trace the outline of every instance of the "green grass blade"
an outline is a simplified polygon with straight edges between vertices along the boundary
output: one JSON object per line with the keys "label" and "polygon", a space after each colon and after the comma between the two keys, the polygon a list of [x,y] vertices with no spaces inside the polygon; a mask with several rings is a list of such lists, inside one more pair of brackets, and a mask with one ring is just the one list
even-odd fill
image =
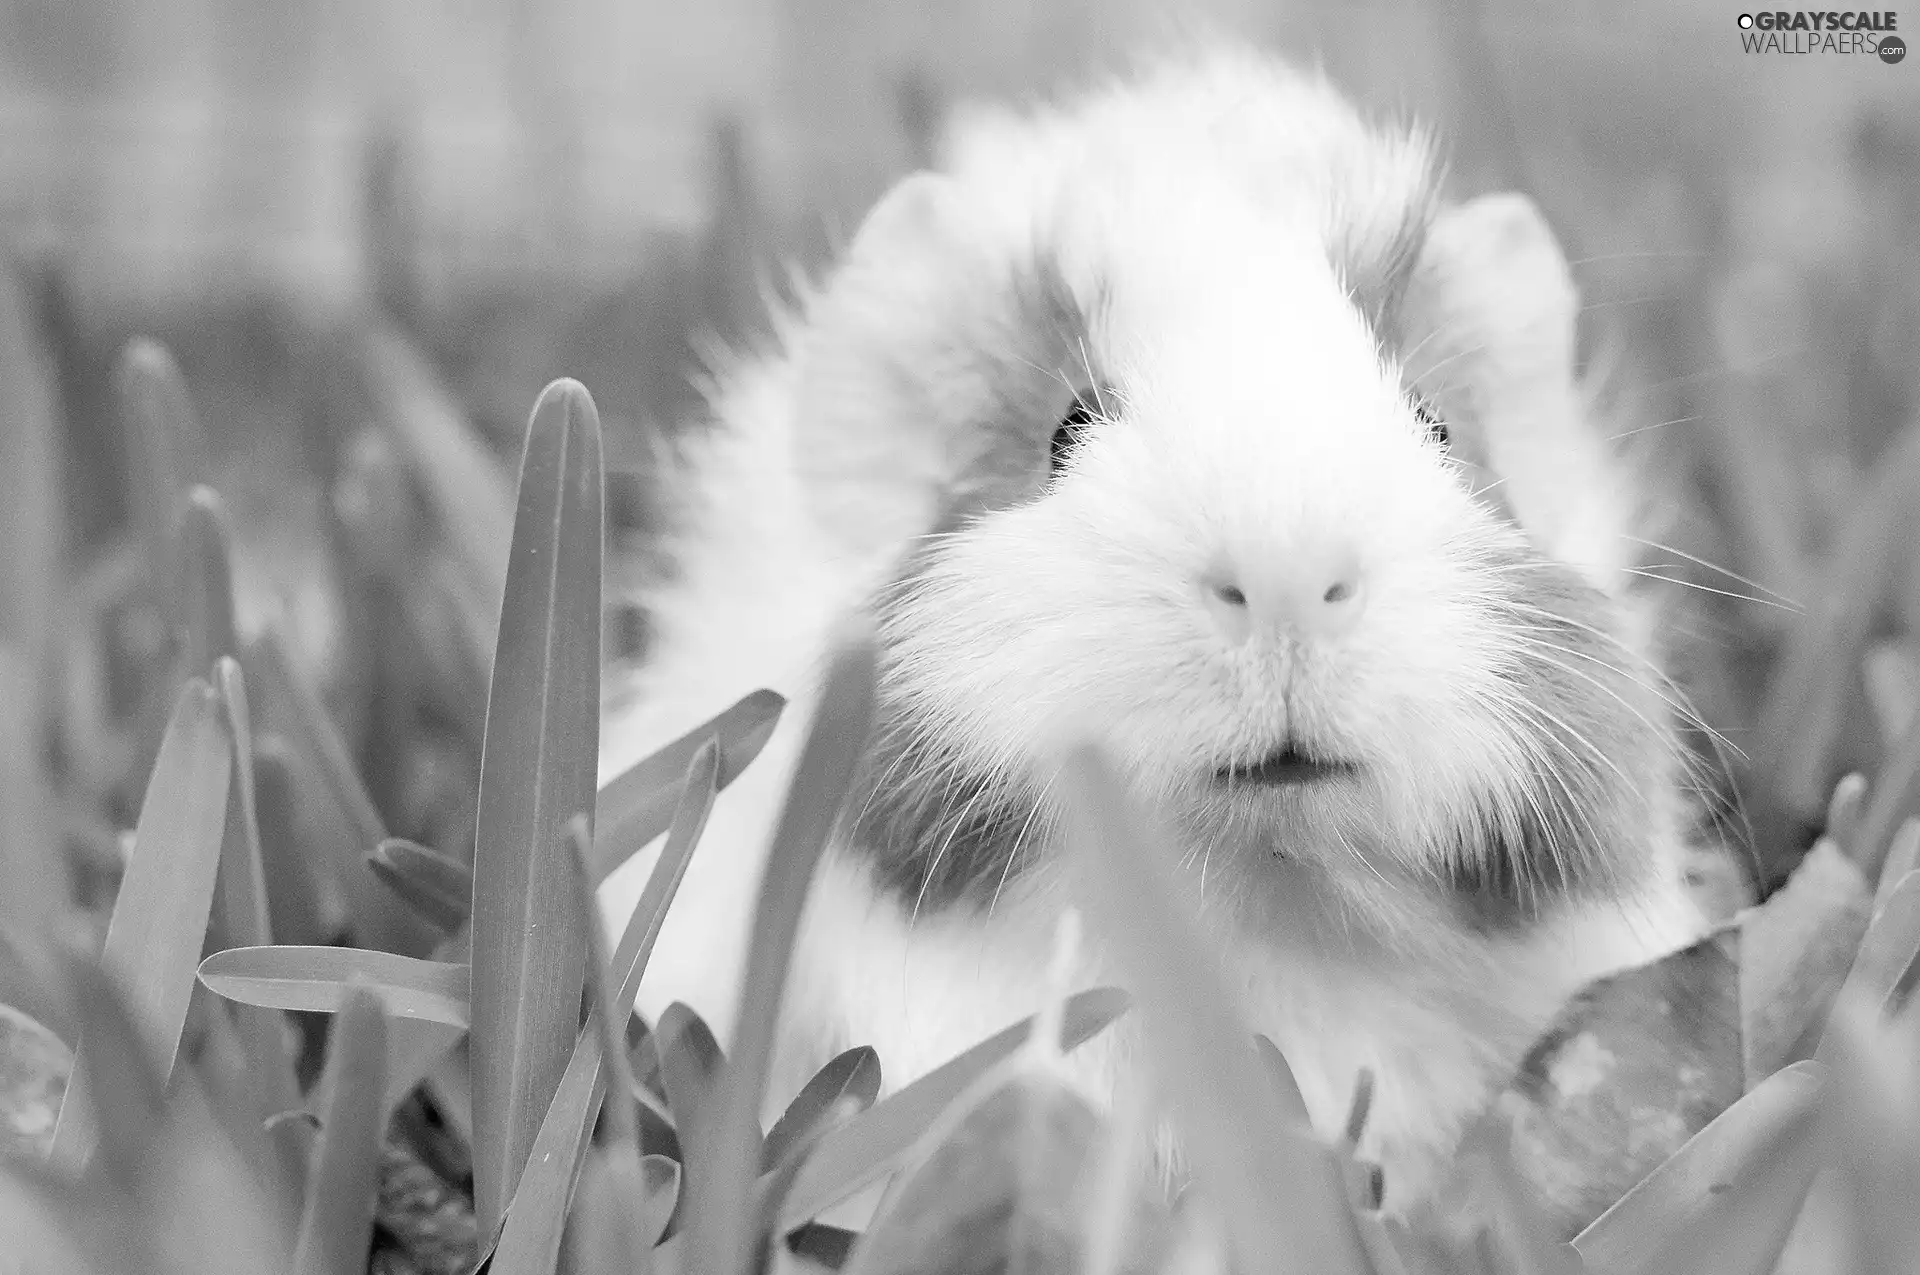
{"label": "green grass blade", "polygon": [[1660,1275],[1672,1271],[1756,1275],[1770,1271],[1820,1164],[1817,1100],[1826,1082],[1826,1068],[1814,1062],[1798,1062],[1776,1073],[1730,1107],[1577,1236],[1573,1243],[1593,1275]]}
{"label": "green grass blade", "polygon": [[694,754],[711,739],[719,746],[720,767],[714,779],[715,792],[724,790],[753,762],[769,739],[786,704],[783,698],[771,690],[755,690],[715,717],[642,760],[600,788],[597,801],[595,848],[597,879],[603,880],[640,850],[667,831],[682,797]]}
{"label": "green grass blade", "polygon": [[870,1046],[860,1046],[839,1054],[809,1080],[764,1138],[761,1166],[762,1172],[771,1172],[802,1139],[837,1105],[850,1100],[853,1109],[849,1116],[865,1112],[876,1101],[883,1078],[879,1056]]}
{"label": "green grass blade", "polygon": [[514,485],[480,439],[427,360],[392,323],[374,319],[360,332],[358,367],[375,410],[398,444],[444,532],[445,543],[460,547],[463,573],[489,612],[500,606],[516,530]]}
{"label": "green grass blade", "polygon": [[182,646],[182,667],[187,676],[210,677],[215,660],[239,653],[233,593],[230,524],[221,497],[210,487],[197,486],[187,495],[178,518],[179,560],[182,570],[181,586],[175,601]]}
{"label": "green grass blade", "polygon": [[[91,1053],[86,1081],[94,1128],[98,1130],[98,1153],[93,1160],[109,1179],[128,1186],[136,1179],[152,1141],[158,1136],[166,1118],[165,1080],[145,1036],[145,1026],[136,1021],[120,982],[91,960],[70,960],[67,981],[78,1022],[80,1044]],[[55,1145],[49,1163],[71,1170],[79,1167],[69,1147]],[[79,1072],[77,1054],[75,1068],[69,1072],[66,1103],[73,1104]]]}
{"label": "green grass blade", "polygon": [[[1909,986],[1916,961],[1920,959],[1920,872],[1913,872],[1893,888],[1868,927],[1835,1004],[1852,998],[1867,1004],[1892,1008],[1896,993]],[[1834,1040],[1830,1021],[1814,1057],[1827,1063]]]}
{"label": "green grass blade", "polygon": [[[136,338],[126,345],[116,367],[116,385],[133,474],[132,501],[134,529],[141,542],[160,551],[173,543],[174,521],[182,494],[200,475],[204,448],[199,419],[177,364],[165,346],[149,338]],[[156,570],[151,582],[156,589],[164,589],[165,573]]]}
{"label": "green grass blade", "polygon": [[[163,1079],[171,1073],[194,984],[194,973],[207,929],[226,820],[232,756],[219,697],[204,680],[192,679],[181,692],[152,773],[136,829],[133,854],[120,888],[101,957],[102,965],[121,986]],[[83,1036],[55,1136],[54,1156],[73,1164],[84,1164],[98,1137],[90,1110],[89,1075],[94,1064]]]}
{"label": "green grass blade", "polygon": [[805,742],[773,842],[754,917],[731,1057],[723,1070],[710,1121],[699,1128],[713,1175],[702,1182],[697,1167],[688,1185],[696,1247],[718,1275],[744,1275],[756,1249],[751,1206],[761,1149],[759,1114],[771,1065],[792,952],[815,871],[849,796],[872,727],[878,656],[869,632],[861,627],[843,638],[828,669],[819,706]]}
{"label": "green grass blade", "polygon": [[1224,1216],[1242,1269],[1347,1272],[1362,1275],[1370,1269],[1335,1156],[1289,1115],[1273,1083],[1263,1074],[1250,1036],[1239,1020],[1204,931],[1172,871],[1174,839],[1134,802],[1104,760],[1089,747],[1066,756],[1058,780],[1075,862],[1078,893],[1140,998],[1147,1055],[1174,1108],[1197,1179]]}
{"label": "green grass blade", "polygon": [[472,910],[472,1056],[475,1126],[475,1203],[482,1231],[493,1232],[503,1215],[567,1063],[577,1024],[586,946],[564,861],[566,821],[594,808],[596,798],[603,538],[603,461],[600,425],[591,399],[578,383],[562,380],[543,391],[529,424],[482,751]]}
{"label": "green grass blade", "polygon": [[345,908],[331,876],[315,867],[296,814],[295,758],[284,740],[277,736],[260,736],[253,759],[253,782],[262,853],[266,864],[266,886],[271,927],[278,941],[296,945],[319,945],[338,937],[345,924]]}
{"label": "green grass blade", "polygon": [[231,949],[212,954],[199,966],[199,977],[209,990],[231,1001],[285,1010],[339,1012],[357,980],[380,997],[385,1012],[394,1019],[417,1019],[463,1028],[469,1027],[469,970],[465,965],[422,960],[365,948],[273,946]]}
{"label": "green grass blade", "polygon": [[69,898],[60,874],[53,794],[42,762],[41,713],[51,700],[47,682],[60,589],[65,516],[61,500],[63,421],[55,380],[30,307],[11,262],[0,256],[0,702],[7,720],[0,723],[0,878],[6,884],[0,904],[0,922],[10,922],[18,935],[34,933],[65,915]]}
{"label": "green grass blade", "polygon": [[[248,946],[269,946],[273,943],[252,762],[253,750],[249,708],[241,668],[231,654],[220,657],[214,670],[233,747],[234,765],[219,879],[222,928],[231,941]],[[286,1017],[279,1011],[250,1006],[236,1006],[235,1019],[249,1062],[246,1073],[252,1093],[255,1118],[263,1121],[276,1114],[297,1108],[302,1100]],[[300,1122],[289,1122],[271,1134],[286,1180],[296,1191],[304,1189],[305,1168],[311,1149],[308,1127]]]}
{"label": "green grass blade", "polygon": [[1916,718],[1899,744],[1885,760],[1869,789],[1859,829],[1848,850],[1870,881],[1878,881],[1900,824],[1920,812],[1920,718]]}
{"label": "green grass blade", "polygon": [[568,838],[580,917],[588,938],[587,982],[591,1006],[589,1026],[598,1031],[601,1055],[612,1078],[604,1104],[612,1148],[621,1155],[630,1154],[636,1172],[640,1157],[636,1087],[624,1041],[623,1023],[632,1015],[618,1008],[616,992],[609,982],[614,976],[596,901],[591,864],[591,836],[585,816],[577,816],[569,823]]}
{"label": "green grass blade", "polygon": [[323,1083],[326,1099],[317,1159],[295,1250],[294,1275],[357,1275],[366,1269],[380,1170],[380,1150],[384,1129],[386,1025],[380,997],[361,987],[350,989],[335,1028]]}
{"label": "green grass blade", "polygon": [[[640,1275],[652,1270],[652,1250],[644,1235],[646,1224],[640,1213],[647,1192],[642,1165],[630,1145],[623,1144],[586,1156],[566,1237],[569,1269],[582,1275],[597,1275],[601,1272]],[[505,1271],[497,1257],[490,1269]]]}
{"label": "green grass blade", "polygon": [[[934,1122],[988,1073],[1029,1044],[1034,1020],[1028,1018],[1005,1029],[881,1101],[843,1127],[825,1135],[798,1175],[780,1210],[782,1231],[790,1231],[901,1166]],[[1062,1016],[1061,1049],[1068,1052],[1101,1032],[1130,1007],[1126,994],[1110,987],[1081,992],[1067,1001]]]}
{"label": "green grass blade", "polygon": [[[528,1164],[508,1211],[493,1263],[498,1275],[548,1275],[557,1260],[568,1198],[573,1191],[591,1130],[591,1117],[605,1084],[601,1038],[591,1023],[577,1035],[572,1056],[538,1132]],[[703,832],[714,801],[722,763],[720,746],[711,738],[694,751],[679,789],[682,795],[664,846],[610,963],[619,985],[614,995],[615,1014],[627,1022],[645,968],[673,898]],[[658,1138],[646,1135],[642,1146],[651,1153],[667,1150]],[[680,1155],[677,1135],[670,1150]]]}
{"label": "green grass blade", "polygon": [[[1837,569],[1814,577],[1819,596],[1807,599],[1808,613],[1788,636],[1756,734],[1766,743],[1766,754],[1759,759],[1789,808],[1809,818],[1819,812],[1828,795],[1833,752],[1849,727],[1846,711],[1862,659],[1900,547],[1913,492],[1920,487],[1920,430],[1910,429],[1883,455],[1873,478],[1842,527],[1830,559]],[[1879,851],[1848,847],[1862,863],[1876,862]]]}
{"label": "green grass blade", "polygon": [[269,623],[251,646],[250,668],[256,672],[264,698],[304,764],[300,770],[318,786],[316,794],[339,832],[331,874],[344,890],[358,942],[367,946],[414,956],[432,949],[432,932],[382,886],[365,865],[364,855],[388,836],[383,820],[361,780],[351,752],[327,712],[316,689],[294,661],[276,624]]}
{"label": "green grass blade", "polygon": [[426,921],[445,934],[455,933],[467,920],[472,898],[472,870],[467,864],[402,838],[387,838],[368,856],[368,864],[374,874]]}

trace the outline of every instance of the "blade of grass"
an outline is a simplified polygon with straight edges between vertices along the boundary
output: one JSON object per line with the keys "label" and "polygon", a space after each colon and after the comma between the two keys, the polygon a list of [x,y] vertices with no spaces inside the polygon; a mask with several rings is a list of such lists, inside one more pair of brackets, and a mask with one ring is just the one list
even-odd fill
{"label": "blade of grass", "polygon": [[552,859],[563,853],[566,820],[594,809],[598,740],[603,528],[601,429],[592,400],[577,382],[561,379],[543,391],[529,422],[483,742],[472,907],[472,1061],[475,1125],[475,1204],[482,1231],[493,1232],[503,1216],[568,1061],[577,1018],[586,949],[566,871]]}
{"label": "blade of grass", "polygon": [[211,487],[197,486],[189,492],[176,519],[179,545],[177,552],[182,572],[181,587],[175,601],[185,675],[210,678],[215,660],[238,653],[231,564],[231,530],[223,501]]}
{"label": "blade of grass", "polygon": [[387,838],[369,855],[368,864],[375,875],[415,910],[424,919],[444,933],[452,934],[466,923],[472,898],[472,872],[467,864],[402,838]]}
{"label": "blade of grass", "polygon": [[1688,1271],[1759,1275],[1771,1269],[1821,1161],[1817,1136],[1817,1101],[1826,1082],[1826,1068],[1815,1062],[1797,1062],[1774,1074],[1736,1102],[1572,1240],[1593,1275]]}
{"label": "blade of grass", "polygon": [[357,985],[349,990],[332,1041],[323,1085],[326,1092],[325,1112],[312,1183],[295,1250],[294,1275],[356,1275],[365,1269],[373,1225],[384,1120],[386,1022],[379,996]]}
{"label": "blade of grass", "polygon": [[[1273,1085],[1262,1077],[1256,1053],[1234,1009],[1199,922],[1171,871],[1173,840],[1149,813],[1139,809],[1098,753],[1084,746],[1066,755],[1058,779],[1076,866],[1076,883],[1089,917],[1098,921],[1141,1001],[1148,1057],[1178,1116],[1197,1178],[1223,1211],[1243,1269],[1366,1273],[1370,1268],[1334,1155],[1289,1119]],[[1290,1184],[1277,1200],[1269,1191],[1273,1183]]]}
{"label": "blade of grass", "polygon": [[[183,496],[201,475],[205,461],[204,435],[199,418],[178,367],[168,349],[149,338],[136,338],[125,347],[116,370],[116,386],[130,461],[132,529],[147,552],[143,601],[156,617],[175,614],[181,569],[175,523]],[[143,687],[136,750],[141,759],[151,757],[165,728],[172,697],[171,677],[151,669]],[[189,670],[190,675],[205,676],[206,670]]]}
{"label": "blade of grass", "polygon": [[693,757],[710,739],[719,746],[720,767],[714,781],[716,792],[725,790],[758,756],[771,735],[786,705],[783,698],[771,690],[757,690],[747,695],[714,718],[653,753],[601,786],[598,793],[595,836],[596,880],[602,881],[634,854],[666,832],[680,802]]}
{"label": "blade of grass", "polygon": [[[120,408],[127,431],[134,480],[131,498],[134,532],[142,543],[159,552],[174,543],[174,521],[181,496],[200,475],[204,448],[198,416],[172,353],[157,341],[142,337],[128,342],[119,358],[115,376]],[[150,582],[156,590],[165,590],[168,573],[163,569],[154,571]]]}
{"label": "blade of grass", "polygon": [[327,874],[315,872],[296,814],[295,758],[283,739],[277,736],[260,737],[253,760],[255,799],[272,931],[281,942],[297,945],[319,945],[338,937],[345,923],[345,907],[335,890],[322,891],[335,884]]}
{"label": "blade of grass", "polygon": [[[1838,568],[1817,581],[1819,596],[1809,600],[1808,615],[1795,627],[1779,660],[1756,733],[1771,744],[1761,759],[1789,808],[1808,817],[1818,812],[1827,796],[1832,751],[1845,726],[1841,719],[1873,625],[1880,613],[1894,557],[1907,526],[1912,493],[1920,489],[1920,429],[1910,429],[1887,451],[1859,505],[1849,515],[1830,559]],[[1878,862],[1878,851],[1865,850],[1865,840],[1849,849],[1863,863]],[[1909,804],[1904,794],[1894,800],[1900,806]]]}
{"label": "blade of grass", "polygon": [[[166,1120],[166,1083],[146,1038],[144,1025],[136,1022],[127,995],[116,979],[92,959],[68,957],[66,978],[79,1026],[79,1039],[91,1053],[87,1083],[93,1091],[87,1096],[98,1131],[97,1165],[109,1179],[128,1189],[137,1179],[149,1148]],[[81,1166],[71,1149],[57,1144],[49,1155],[49,1166],[71,1172]],[[66,1104],[73,1103],[78,1066],[69,1073]]]}
{"label": "blade of grass", "polygon": [[338,947],[280,946],[228,949],[209,956],[199,967],[199,979],[213,992],[231,1001],[279,1009],[334,1013],[342,1009],[352,986],[359,980],[380,997],[387,1015],[396,1019],[419,1019],[464,1028],[468,1026],[468,966],[428,961],[375,950]]}
{"label": "blade of grass", "polygon": [[302,772],[316,782],[317,794],[342,832],[330,873],[343,887],[360,944],[411,956],[432,950],[431,931],[381,886],[364,863],[364,855],[389,835],[355,767],[350,749],[341,738],[314,687],[294,662],[276,623],[270,621],[251,645],[248,665],[262,685],[262,693],[277,715],[303,762]]}
{"label": "blade of grass", "polygon": [[[219,880],[224,931],[233,941],[256,948],[273,944],[252,763],[253,751],[249,709],[241,667],[229,653],[221,656],[214,668],[235,758]],[[246,1072],[252,1091],[255,1119],[263,1121],[277,1113],[297,1108],[301,1102],[296,1060],[289,1045],[287,1020],[279,1011],[236,1005],[235,1019],[250,1063]],[[272,1138],[287,1183],[298,1193],[304,1191],[305,1169],[311,1149],[310,1130],[302,1122],[289,1122],[273,1131]]]}
{"label": "blade of grass", "polygon": [[843,1100],[854,1104],[847,1118],[869,1109],[877,1099],[883,1078],[878,1054],[869,1046],[860,1046],[839,1054],[811,1078],[766,1135],[763,1145],[761,1171],[770,1173],[802,1138]]}
{"label": "blade of grass", "polygon": [[[900,1166],[926,1131],[955,1100],[970,1090],[986,1074],[1028,1045],[1034,1020],[1028,1018],[1005,1029],[881,1101],[843,1127],[826,1135],[800,1172],[780,1211],[782,1230],[791,1231]],[[1126,994],[1110,987],[1085,991],[1068,1000],[1062,1012],[1061,1049],[1069,1052],[1101,1032],[1129,1008]]]}
{"label": "blade of grass", "polygon": [[[1914,872],[1894,887],[1868,928],[1835,1003],[1856,999],[1877,1006],[1890,1006],[1898,991],[1909,983],[1911,971],[1920,955],[1920,872]],[[1831,1062],[1830,1052],[1835,1043],[1830,1021],[1814,1057],[1824,1063]]]}
{"label": "blade of grass", "polygon": [[68,899],[58,868],[58,839],[53,826],[53,793],[39,756],[42,713],[51,698],[46,682],[53,642],[52,619],[59,605],[65,520],[60,498],[63,421],[54,372],[12,261],[0,256],[0,570],[0,700],[8,720],[0,726],[0,822],[0,880],[7,882],[0,917],[18,935],[36,934],[66,911]]}
{"label": "blade of grass", "polygon": [[[723,1069],[712,1110],[703,1114],[697,1133],[711,1165],[690,1164],[691,1231],[698,1250],[718,1275],[744,1275],[755,1252],[751,1205],[761,1144],[759,1113],[771,1065],[792,952],[816,868],[845,805],[872,728],[878,652],[863,621],[840,637],[776,832],[755,910],[731,1056]],[[712,1173],[704,1182],[699,1175],[706,1166]]]}
{"label": "blade of grass", "polygon": [[375,317],[360,332],[357,364],[382,423],[393,435],[445,533],[445,542],[461,549],[463,572],[489,613],[501,606],[516,526],[514,485],[466,420],[453,396],[441,385],[430,363],[393,324]]}
{"label": "blade of grass", "polygon": [[[546,1275],[557,1260],[567,1202],[573,1192],[591,1128],[591,1114],[600,1100],[605,1078],[599,1033],[590,1026],[579,1031],[569,1064],[538,1132],[526,1171],[510,1205],[494,1259],[498,1275]],[[721,747],[710,739],[692,755],[663,853],[657,861],[611,962],[619,981],[614,1012],[627,1022],[647,963],[669,907],[702,834],[715,799],[721,765]],[[663,1150],[651,1136],[644,1144],[653,1151]],[[677,1136],[671,1150],[681,1155]]]}
{"label": "blade of grass", "polygon": [[629,1151],[636,1170],[643,1150],[640,1144],[636,1089],[621,1025],[626,1017],[618,1008],[615,990],[608,984],[613,970],[599,916],[591,873],[591,832],[585,816],[576,816],[567,826],[579,913],[588,937],[587,985],[591,996],[590,1024],[598,1033],[602,1058],[613,1080],[603,1104],[611,1131],[610,1145],[623,1154]]}
{"label": "blade of grass", "polygon": [[[705,1161],[712,1149],[701,1135],[700,1122],[709,1115],[724,1058],[720,1045],[705,1022],[686,1004],[675,1002],[662,1013],[656,1036],[662,1061],[662,1076],[674,1127],[681,1132],[681,1161],[683,1186],[690,1195],[706,1171]],[[686,1229],[687,1216],[684,1209],[679,1218],[680,1229]]]}
{"label": "blade of grass", "polygon": [[1899,744],[1885,760],[1868,794],[1858,833],[1847,849],[1869,881],[1879,880],[1897,830],[1906,819],[1920,813],[1920,719],[1915,719]]}
{"label": "blade of grass", "polygon": [[[155,764],[136,829],[133,854],[120,889],[101,956],[102,965],[123,987],[162,1077],[170,1076],[194,985],[193,974],[206,932],[225,825],[232,758],[218,695],[204,680],[193,679],[183,688]],[[83,1035],[56,1131],[54,1157],[75,1167],[84,1164],[99,1136],[91,1114],[90,1073],[95,1064]]]}
{"label": "blade of grass", "polygon": [[653,1268],[651,1246],[642,1239],[644,1224],[638,1212],[646,1190],[639,1161],[632,1156],[632,1147],[622,1144],[585,1157],[575,1203],[566,1233],[565,1249],[570,1259],[568,1269],[578,1272],[620,1272],[624,1275],[645,1275]]}

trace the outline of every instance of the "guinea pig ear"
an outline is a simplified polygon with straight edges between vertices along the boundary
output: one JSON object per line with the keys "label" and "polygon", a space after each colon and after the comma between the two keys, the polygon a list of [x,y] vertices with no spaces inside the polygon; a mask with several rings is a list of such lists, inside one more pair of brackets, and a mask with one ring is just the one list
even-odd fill
{"label": "guinea pig ear", "polygon": [[1606,440],[1590,424],[1574,363],[1579,292],[1557,238],[1533,200],[1514,192],[1480,197],[1442,210],[1434,219],[1403,302],[1400,328],[1410,359],[1406,372],[1460,427],[1465,458],[1500,480],[1488,493],[1549,555],[1575,566],[1595,584],[1611,590],[1624,578],[1630,506]]}

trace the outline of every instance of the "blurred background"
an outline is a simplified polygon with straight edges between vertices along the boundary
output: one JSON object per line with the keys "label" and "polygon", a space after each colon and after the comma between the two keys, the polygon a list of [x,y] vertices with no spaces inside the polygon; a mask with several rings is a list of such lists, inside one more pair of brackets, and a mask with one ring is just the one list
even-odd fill
{"label": "blurred background", "polygon": [[[16,548],[0,635],[57,648],[73,595],[106,589],[117,549],[138,537],[139,440],[114,392],[114,365],[131,336],[158,337],[179,361],[203,427],[193,472],[218,487],[234,522],[242,609],[288,604],[352,740],[370,749],[368,698],[328,557],[346,441],[394,389],[346,333],[374,322],[414,358],[407,387],[463,421],[510,468],[533,396],[557,374],[583,379],[607,417],[614,478],[644,472],[647,432],[695,410],[692,374],[704,342],[752,332],[759,286],[783,260],[813,266],[886,183],[921,159],[944,103],[973,94],[1022,96],[1099,69],[1178,28],[1205,26],[1319,61],[1371,108],[1430,117],[1448,136],[1458,194],[1508,186],[1533,193],[1560,230],[1586,296],[1589,338],[1672,510],[1660,572],[1683,584],[1684,634],[1704,640],[1681,669],[1741,790],[1735,820],[1774,874],[1817,818],[1837,768],[1886,748],[1911,682],[1902,587],[1880,589],[1855,644],[1887,639],[1870,659],[1845,659],[1812,745],[1769,737],[1763,716],[1779,712],[1782,656],[1835,575],[1851,515],[1914,409],[1920,292],[1920,58],[1743,53],[1733,0],[1410,3],[961,0],[864,5],[846,0],[548,0],[5,0],[0,5],[0,225],[22,286],[0,338],[46,369],[42,398],[18,375],[0,387],[0,494]],[[615,481],[614,530],[644,531],[645,503]],[[645,632],[614,622],[615,640],[637,655]],[[77,673],[53,663],[70,714]],[[401,779],[381,802],[416,800]],[[65,738],[63,766],[87,751]]]}

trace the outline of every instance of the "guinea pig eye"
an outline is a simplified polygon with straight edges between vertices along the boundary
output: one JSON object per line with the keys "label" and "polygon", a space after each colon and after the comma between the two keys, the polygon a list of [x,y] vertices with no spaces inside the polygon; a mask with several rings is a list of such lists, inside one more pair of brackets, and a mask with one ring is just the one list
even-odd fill
{"label": "guinea pig eye", "polygon": [[1422,397],[1414,400],[1414,410],[1416,417],[1425,427],[1428,437],[1444,447],[1450,444],[1450,432],[1446,423],[1431,404]]}
{"label": "guinea pig eye", "polygon": [[1051,471],[1057,474],[1063,467],[1068,457],[1091,427],[1096,415],[1096,408],[1084,396],[1080,396],[1058,424],[1051,438]]}

